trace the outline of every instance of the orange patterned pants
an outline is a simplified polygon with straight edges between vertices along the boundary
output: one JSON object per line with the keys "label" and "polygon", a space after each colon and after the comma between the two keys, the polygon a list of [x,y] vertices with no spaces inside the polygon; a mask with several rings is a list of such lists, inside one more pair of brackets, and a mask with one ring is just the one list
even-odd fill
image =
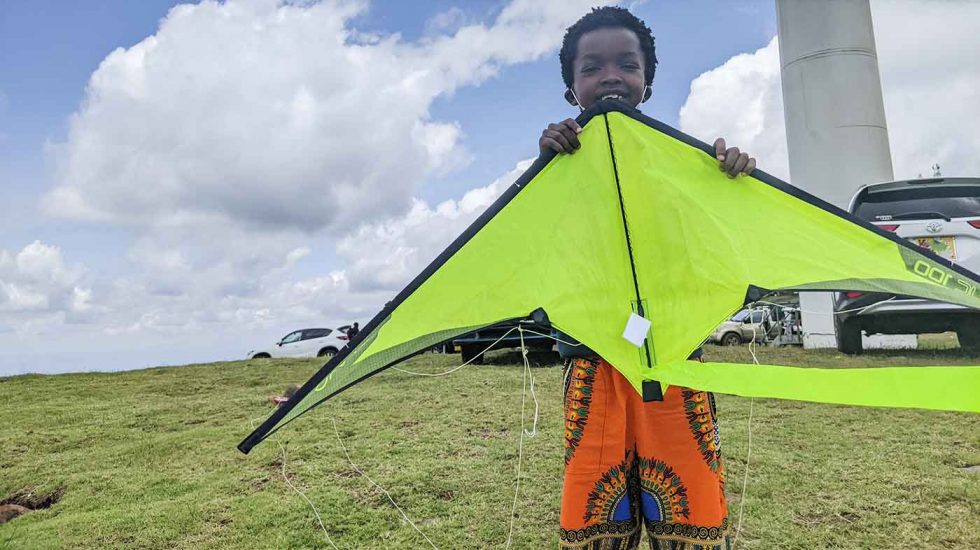
{"label": "orange patterned pants", "polygon": [[724,471],[721,459],[713,398],[711,394],[679,387],[670,387],[661,402],[645,402],[625,378],[605,361],[576,358],[569,361],[565,375],[565,470],[560,522],[560,549],[637,549],[641,539],[641,526],[645,527],[652,550],[725,550],[729,548],[727,509],[724,493]]}

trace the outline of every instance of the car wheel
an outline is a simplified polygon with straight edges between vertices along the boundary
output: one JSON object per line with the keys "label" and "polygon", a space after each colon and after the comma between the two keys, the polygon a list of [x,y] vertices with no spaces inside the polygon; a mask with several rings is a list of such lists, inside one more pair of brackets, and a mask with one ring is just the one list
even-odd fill
{"label": "car wheel", "polygon": [[837,325],[837,334],[838,350],[843,353],[853,355],[859,355],[863,353],[862,338],[862,330],[859,324],[853,321],[846,321]]}
{"label": "car wheel", "polygon": [[957,328],[956,332],[960,347],[963,349],[976,350],[980,349],[980,326],[974,325],[967,325],[967,326]]}
{"label": "car wheel", "polygon": [[333,356],[337,354],[337,349],[332,347],[328,347],[320,350],[317,355],[317,357],[325,358],[329,360],[334,357]]}
{"label": "car wheel", "polygon": [[727,333],[721,338],[722,345],[727,346],[734,346],[742,344],[742,340],[740,336],[736,333],[732,332],[733,333]]}
{"label": "car wheel", "polygon": [[478,345],[467,345],[461,347],[461,356],[463,363],[476,364],[482,364],[483,362],[484,356],[482,348]]}

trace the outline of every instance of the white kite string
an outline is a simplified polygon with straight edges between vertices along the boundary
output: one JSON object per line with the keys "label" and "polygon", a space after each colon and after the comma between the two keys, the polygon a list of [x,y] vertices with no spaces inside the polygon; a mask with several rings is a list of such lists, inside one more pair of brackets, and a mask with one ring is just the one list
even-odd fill
{"label": "white kite string", "polygon": [[[893,296],[889,298],[869,305],[851,309],[832,312],[824,312],[798,309],[800,312],[815,315],[840,315],[846,313],[861,312],[868,309],[897,299],[897,296]],[[753,304],[762,304],[780,307],[786,307],[785,304],[780,304],[761,300],[753,302]]]}
{"label": "white kite string", "polygon": [[750,460],[752,447],[752,424],[754,409],[754,398],[750,398],[750,407],[747,425],[747,450],[745,462],[745,469],[743,477],[743,483],[740,495],[740,499],[738,517],[735,533],[732,543],[732,548],[734,549],[741,531],[744,507],[746,499],[746,493]]}
{"label": "white kite string", "polygon": [[[532,330],[526,329],[522,329],[526,332],[548,338],[557,342],[560,343],[575,347],[583,345],[579,342],[569,342],[561,339],[550,334],[546,334]],[[568,382],[568,378],[573,369],[570,368],[564,369],[561,391],[564,392]],[[532,385],[532,395],[533,393],[533,383]]]}
{"label": "white kite string", "polygon": [[529,333],[545,337],[553,340],[557,342],[576,347],[583,345],[579,342],[569,342],[556,337],[550,334],[546,334],[538,332],[533,330],[527,329],[522,329],[523,331]]}
{"label": "white kite string", "polygon": [[[734,536],[732,542],[732,548],[734,549],[740,535],[742,524],[744,508],[747,494],[747,486],[752,445],[752,425],[754,410],[754,398],[750,397],[749,400],[750,408],[747,423],[747,442],[745,464],[743,475],[743,480],[740,497],[738,517]],[[755,353],[756,331],[753,329],[753,336],[749,343],[748,347],[754,363],[758,366],[760,363]]]}
{"label": "white kite string", "polygon": [[306,496],[304,492],[295,487],[288,477],[286,471],[286,449],[277,437],[274,438],[281,450],[282,454],[282,474],[287,484],[302,497],[303,497],[312,509],[320,526],[323,531],[327,541],[334,550],[339,550],[337,546],[332,541],[324,525],[320,515],[314,503]]}
{"label": "white kite string", "polygon": [[[524,330],[520,327],[518,327],[521,340],[521,350],[525,371],[529,381],[530,390],[534,406],[534,414],[532,428],[530,432],[524,430],[524,433],[529,437],[535,437],[537,434],[537,429],[539,406],[535,391],[535,382],[528,359],[528,350],[524,343],[523,334]],[[523,429],[523,421],[522,428]]]}
{"label": "white kite string", "polygon": [[[301,496],[309,505],[312,509],[320,526],[323,531],[327,541],[334,550],[340,550],[330,537],[328,532],[325,527],[317,508],[313,502],[306,496],[304,492],[295,487],[288,477],[286,470],[286,449],[277,436],[273,435],[272,437],[278,445],[281,451],[281,469],[283,477],[288,486]],[[250,419],[251,429],[254,431],[256,419]],[[266,417],[261,417],[258,419],[263,419]]]}
{"label": "white kite string", "polygon": [[[468,365],[516,330],[520,333],[521,352],[524,368],[522,390],[521,421],[515,489],[515,493],[510,518],[509,532],[505,547],[510,548],[513,540],[513,532],[515,523],[517,502],[519,497],[520,481],[522,472],[524,436],[534,438],[537,434],[537,426],[539,415],[539,403],[536,397],[534,385],[534,378],[530,368],[528,357],[528,350],[524,341],[524,332],[529,332],[557,340],[552,336],[524,329],[519,325],[512,328],[467,362],[440,373],[421,373],[395,367],[393,369],[407,374],[419,376],[442,376],[450,374]],[[525,428],[525,410],[528,382],[530,382],[530,390],[535,409],[531,432]],[[402,516],[411,523],[403,511]],[[420,534],[420,530],[412,524]],[[573,346],[577,344],[567,343]],[[352,466],[357,469],[351,461]]]}
{"label": "white kite string", "polygon": [[410,371],[396,367],[390,367],[394,370],[413,375],[422,376],[428,376],[432,377],[448,375],[466,366],[475,361],[514,331],[520,327],[513,327],[502,335],[502,336],[468,361],[467,361],[460,365],[444,372],[438,373],[423,373]]}
{"label": "white kite string", "polygon": [[335,419],[331,418],[337,439],[341,446],[352,468],[370,482],[375,487],[383,492],[394,507],[400,512],[402,516],[429,544],[432,548],[437,549],[433,542],[423,533],[401,508],[393,498],[389,492],[376,482],[358,467],[353,461],[348,451],[341,438],[336,424]]}
{"label": "white kite string", "polygon": [[[524,364],[524,373],[522,385],[521,418],[521,425],[519,437],[518,459],[516,473],[515,493],[510,518],[510,523],[508,536],[505,548],[510,548],[513,540],[513,533],[515,522],[517,504],[519,496],[523,456],[523,448],[525,433],[533,438],[536,434],[537,412],[537,401],[535,397],[535,410],[534,429],[532,434],[525,429],[525,409],[527,390],[528,377],[530,376],[530,366],[527,357],[527,350],[524,341],[523,334],[524,330],[518,327],[519,331],[521,346],[521,351]],[[533,376],[531,379],[532,395],[533,395]]]}

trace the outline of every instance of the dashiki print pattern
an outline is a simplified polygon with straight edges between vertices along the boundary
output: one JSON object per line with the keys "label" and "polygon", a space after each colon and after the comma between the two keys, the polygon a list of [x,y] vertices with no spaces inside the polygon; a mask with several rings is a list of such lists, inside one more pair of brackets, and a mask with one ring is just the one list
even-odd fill
{"label": "dashiki print pattern", "polygon": [[567,362],[565,377],[565,471],[561,513],[560,548],[580,550],[624,550],[638,548],[645,528],[651,549],[692,550],[728,550],[730,546],[719,435],[713,398],[710,394],[677,387],[669,387],[662,402],[645,403],[624,377],[602,359],[573,358]]}

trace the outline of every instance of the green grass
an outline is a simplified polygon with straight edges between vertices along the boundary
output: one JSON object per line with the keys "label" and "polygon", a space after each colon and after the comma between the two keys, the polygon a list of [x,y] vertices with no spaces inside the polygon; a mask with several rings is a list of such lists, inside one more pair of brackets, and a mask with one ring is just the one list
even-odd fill
{"label": "green grass", "polygon": [[[234,447],[271,409],[268,398],[293,382],[303,382],[320,362],[259,360],[105,374],[31,375],[0,379],[0,499],[26,501],[60,491],[57,503],[0,526],[0,548],[329,548],[309,506],[283,482],[280,449],[274,440],[266,442],[244,457]],[[519,434],[522,371],[517,353],[498,352],[490,365],[464,368],[447,377],[426,378],[390,371],[359,385],[296,422],[281,433],[290,478],[317,505],[330,534],[340,548],[425,548],[425,542],[375,488],[352,468],[340,449],[331,418],[358,466],[385,487],[438,548],[502,548],[508,536]],[[926,411],[869,409],[755,399],[750,468],[739,545],[746,548],[980,548],[980,476],[960,469],[980,462],[980,416]],[[534,368],[540,405],[539,436],[525,441],[523,475],[513,548],[539,549],[556,547],[562,468],[560,369]],[[857,359],[826,352],[763,348],[759,350],[760,362],[822,366],[977,364],[980,360],[955,349],[871,353]],[[748,399],[718,396],[732,523],[738,520],[747,441]],[[455,356],[424,355],[407,362],[406,368],[437,372],[459,363]],[[709,358],[749,362],[747,349],[708,348]]]}

